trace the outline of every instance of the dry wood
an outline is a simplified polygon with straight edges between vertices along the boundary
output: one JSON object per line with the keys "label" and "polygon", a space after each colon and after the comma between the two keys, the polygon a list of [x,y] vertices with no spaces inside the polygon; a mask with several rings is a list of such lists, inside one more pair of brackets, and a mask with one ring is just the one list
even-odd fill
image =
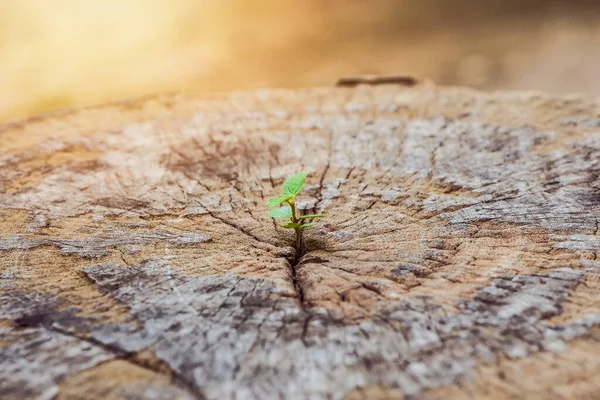
{"label": "dry wood", "polygon": [[[488,93],[426,85],[355,86],[294,91],[270,90],[209,97],[162,96],[73,111],[0,125],[0,399],[287,399],[600,398],[600,104],[580,97],[557,98],[537,93]],[[267,215],[266,198],[277,195],[285,178],[301,169],[309,172],[307,189],[298,206],[306,212],[327,212],[331,217],[305,232],[301,253],[295,254],[293,233],[278,227]]]}

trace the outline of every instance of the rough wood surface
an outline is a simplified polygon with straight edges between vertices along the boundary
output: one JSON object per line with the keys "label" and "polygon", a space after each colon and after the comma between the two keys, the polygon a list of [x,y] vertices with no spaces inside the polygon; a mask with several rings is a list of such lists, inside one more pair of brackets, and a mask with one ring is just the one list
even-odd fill
{"label": "rough wood surface", "polygon": [[[599,399],[600,389],[600,104],[580,97],[556,98],[537,93],[486,93],[431,85],[358,87],[290,91],[270,90],[210,97],[163,96],[70,111],[0,126],[0,399],[435,399],[454,398]],[[267,216],[266,198],[277,194],[285,177],[303,168],[309,172],[308,184],[299,208],[331,214],[325,222],[306,231],[297,264],[292,235]]]}

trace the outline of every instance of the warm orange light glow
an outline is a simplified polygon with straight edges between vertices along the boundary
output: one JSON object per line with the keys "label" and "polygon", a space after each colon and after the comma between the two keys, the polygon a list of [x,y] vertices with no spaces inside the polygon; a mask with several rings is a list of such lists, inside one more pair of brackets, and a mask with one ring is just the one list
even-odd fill
{"label": "warm orange light glow", "polygon": [[585,2],[523,1],[425,0],[421,1],[293,0],[89,0],[2,0],[0,4],[0,121],[59,108],[100,102],[164,91],[185,90],[219,91],[278,86],[288,87],[330,85],[342,76],[371,73],[378,74],[408,73],[428,77],[443,84],[463,84],[492,89],[538,89],[556,92],[579,91],[600,95],[600,78],[596,72],[600,61],[600,27],[597,7],[582,7]]}

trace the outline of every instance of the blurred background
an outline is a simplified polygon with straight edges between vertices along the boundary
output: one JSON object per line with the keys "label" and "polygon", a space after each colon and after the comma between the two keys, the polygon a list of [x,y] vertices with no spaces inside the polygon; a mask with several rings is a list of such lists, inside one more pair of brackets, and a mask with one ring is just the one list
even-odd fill
{"label": "blurred background", "polygon": [[600,96],[600,1],[582,0],[209,0],[0,0],[0,122],[61,108],[84,105],[166,91],[223,91],[273,87],[332,86],[339,77],[366,74],[407,74],[429,78],[438,83],[464,85],[484,89],[533,89],[556,93],[582,92],[595,97]]}

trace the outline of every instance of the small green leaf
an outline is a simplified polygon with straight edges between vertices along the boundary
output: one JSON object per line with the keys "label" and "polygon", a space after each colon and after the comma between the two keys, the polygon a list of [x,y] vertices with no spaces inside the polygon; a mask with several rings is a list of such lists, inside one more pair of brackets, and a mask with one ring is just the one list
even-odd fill
{"label": "small green leaf", "polygon": [[303,223],[302,228],[309,227],[316,225],[316,222],[312,222],[310,223],[304,224]]}
{"label": "small green leaf", "polygon": [[291,222],[289,223],[280,225],[281,227],[288,228],[294,228],[292,229],[298,228],[302,228],[303,225],[299,223],[295,223]]}
{"label": "small green leaf", "polygon": [[278,206],[278,205],[291,199],[294,196],[283,196],[281,197],[277,197],[271,198],[269,199],[267,204],[269,207],[273,207]]}
{"label": "small green leaf", "polygon": [[309,214],[307,215],[299,216],[298,219],[319,218],[323,218],[329,216],[326,214]]}
{"label": "small green leaf", "polygon": [[286,180],[283,186],[282,192],[283,196],[295,196],[301,191],[304,186],[306,181],[306,177],[307,173],[304,171],[302,171],[292,176]]}
{"label": "small green leaf", "polygon": [[290,206],[283,206],[283,207],[272,209],[269,211],[269,215],[274,218],[291,218],[292,216],[292,211]]}

